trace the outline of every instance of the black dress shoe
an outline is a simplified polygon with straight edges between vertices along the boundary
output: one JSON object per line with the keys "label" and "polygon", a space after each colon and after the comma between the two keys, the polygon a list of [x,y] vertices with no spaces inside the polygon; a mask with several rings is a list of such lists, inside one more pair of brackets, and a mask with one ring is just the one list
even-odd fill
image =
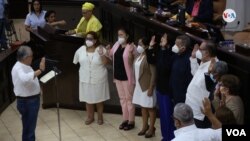
{"label": "black dress shoe", "polygon": [[127,126],[126,125],[123,129],[126,131],[133,129],[135,126],[135,124],[133,122],[132,124],[128,123]]}
{"label": "black dress shoe", "polygon": [[149,128],[149,126],[147,126],[145,130],[141,130],[138,134],[138,136],[142,136],[146,134],[146,133]]}
{"label": "black dress shoe", "polygon": [[120,130],[124,129],[124,126],[125,128],[128,124],[128,120],[125,121],[124,121],[120,124],[119,128]]}

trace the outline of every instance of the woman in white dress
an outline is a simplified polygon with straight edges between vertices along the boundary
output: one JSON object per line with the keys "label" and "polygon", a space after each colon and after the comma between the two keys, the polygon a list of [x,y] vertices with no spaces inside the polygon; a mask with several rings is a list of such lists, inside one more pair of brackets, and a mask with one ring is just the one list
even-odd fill
{"label": "woman in white dress", "polygon": [[87,125],[91,124],[94,120],[94,105],[96,104],[98,116],[98,123],[99,125],[103,124],[103,102],[109,99],[110,98],[109,94],[108,75],[107,70],[105,66],[108,62],[108,60],[104,55],[106,52],[105,48],[101,46],[100,45],[96,32],[87,32],[87,35],[85,39],[85,45],[82,46],[76,51],[73,62],[75,64],[79,63],[80,64],[79,75],[79,100],[82,102],[86,102],[87,118],[85,122],[86,126]]}
{"label": "woman in white dress", "polygon": [[[147,62],[146,50],[147,48],[148,42],[146,38],[143,38],[139,40],[138,44],[137,51],[140,55],[136,58],[134,62],[134,66],[135,78],[136,84],[133,97],[133,103],[141,106],[141,109],[143,124],[142,130],[137,134],[140,136],[145,135],[146,138],[150,138],[155,135],[155,128],[154,126],[156,118],[156,112],[155,107],[156,103],[155,88],[155,66],[152,65]],[[148,125],[148,120],[150,117],[150,125]]]}

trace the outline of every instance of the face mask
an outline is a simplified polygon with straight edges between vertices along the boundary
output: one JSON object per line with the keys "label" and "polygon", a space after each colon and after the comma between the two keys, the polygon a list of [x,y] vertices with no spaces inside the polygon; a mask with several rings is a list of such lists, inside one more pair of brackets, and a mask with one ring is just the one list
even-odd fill
{"label": "face mask", "polygon": [[196,53],[196,58],[200,59],[201,61],[202,57],[202,54],[200,50],[197,50]]}
{"label": "face mask", "polygon": [[216,82],[216,78],[215,80],[213,74],[210,73],[210,77],[213,82],[215,83]]}
{"label": "face mask", "polygon": [[125,42],[125,38],[121,37],[118,37],[118,40],[119,44],[123,44]]}
{"label": "face mask", "polygon": [[172,52],[177,53],[179,53],[179,49],[176,44],[172,47]]}
{"label": "face mask", "polygon": [[87,40],[86,39],[85,43],[87,47],[92,47],[94,45],[93,41]]}
{"label": "face mask", "polygon": [[141,54],[142,53],[146,50],[142,47],[143,46],[138,45],[137,50],[137,52]]}

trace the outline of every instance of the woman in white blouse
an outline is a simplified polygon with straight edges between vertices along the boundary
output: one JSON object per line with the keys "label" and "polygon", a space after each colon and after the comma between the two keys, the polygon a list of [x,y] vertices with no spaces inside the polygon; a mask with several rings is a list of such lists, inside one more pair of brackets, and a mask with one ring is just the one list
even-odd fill
{"label": "woman in white blouse", "polygon": [[25,29],[30,32],[31,31],[36,30],[38,26],[42,27],[46,24],[45,17],[44,19],[46,12],[47,11],[42,10],[42,7],[39,0],[33,0],[31,5],[31,9],[30,13],[27,14],[25,21]]}
{"label": "woman in white blouse", "polygon": [[84,124],[88,125],[91,124],[94,120],[94,105],[96,104],[98,116],[98,123],[99,125],[103,124],[103,102],[109,99],[109,94],[108,75],[107,70],[105,66],[108,62],[108,60],[104,55],[106,52],[105,48],[101,46],[100,45],[96,32],[91,31],[87,33],[87,35],[85,39],[85,45],[82,46],[76,51],[73,62],[75,64],[79,63],[80,65],[79,76],[79,100],[82,102],[86,102],[86,108],[88,117]]}

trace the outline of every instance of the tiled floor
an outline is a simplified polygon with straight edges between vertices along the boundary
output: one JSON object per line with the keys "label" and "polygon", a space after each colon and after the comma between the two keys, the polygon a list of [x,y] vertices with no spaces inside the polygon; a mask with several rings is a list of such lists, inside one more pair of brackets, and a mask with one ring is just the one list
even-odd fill
{"label": "tiled floor", "polygon": [[[141,121],[141,117],[136,117],[136,128],[132,130],[128,131],[119,130],[118,127],[121,121],[121,115],[115,114],[104,114],[104,119],[105,123],[103,125],[99,125],[95,122],[90,125],[85,125],[84,121],[86,118],[86,111],[64,109],[60,109],[61,126],[62,140],[65,141],[148,141],[159,141],[161,138],[160,132],[159,119],[157,119],[156,124],[156,136],[150,139],[147,139],[142,136],[137,136],[142,124]],[[0,141],[21,141],[22,125],[20,116],[16,108],[16,102],[13,102],[0,116]],[[57,112],[56,108],[46,109],[40,108],[36,131],[36,137],[37,141],[58,141],[59,139],[58,127]]]}

